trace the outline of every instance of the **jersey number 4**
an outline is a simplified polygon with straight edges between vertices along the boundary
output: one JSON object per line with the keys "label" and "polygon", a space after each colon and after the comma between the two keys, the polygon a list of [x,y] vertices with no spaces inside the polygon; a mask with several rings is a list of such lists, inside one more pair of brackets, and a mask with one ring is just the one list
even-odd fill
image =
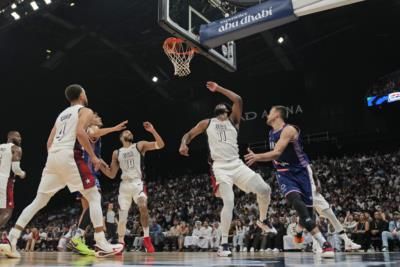
{"label": "jersey number 4", "polygon": [[56,138],[59,141],[61,141],[63,138],[64,137],[67,123],[65,123],[67,122],[63,123],[57,133]]}

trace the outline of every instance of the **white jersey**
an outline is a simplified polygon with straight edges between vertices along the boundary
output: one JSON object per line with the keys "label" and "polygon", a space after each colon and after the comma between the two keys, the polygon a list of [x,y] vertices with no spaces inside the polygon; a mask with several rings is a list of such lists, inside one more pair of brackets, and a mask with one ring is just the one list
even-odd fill
{"label": "white jersey", "polygon": [[234,126],[232,122],[228,119],[224,121],[220,121],[220,120],[216,118],[212,118],[206,131],[208,138],[208,142],[212,160],[215,161],[231,161],[239,158],[239,151],[237,139],[238,137],[238,130]]}
{"label": "white jersey", "polygon": [[9,178],[11,173],[12,161],[12,147],[15,145],[12,143],[7,143],[5,144],[1,144],[0,147],[0,177],[2,177]]}
{"label": "white jersey", "polygon": [[55,124],[56,132],[52,145],[49,152],[53,152],[61,150],[73,150],[76,144],[77,139],[76,134],[78,124],[79,120],[79,110],[84,107],[81,105],[75,105],[70,107],[69,107],[62,112],[58,117]]}
{"label": "white jersey", "polygon": [[131,147],[125,148],[123,147],[119,149],[118,154],[118,160],[122,173],[121,179],[123,180],[136,179],[142,179],[142,156],[138,149],[137,148],[137,144],[135,143],[130,146]]}

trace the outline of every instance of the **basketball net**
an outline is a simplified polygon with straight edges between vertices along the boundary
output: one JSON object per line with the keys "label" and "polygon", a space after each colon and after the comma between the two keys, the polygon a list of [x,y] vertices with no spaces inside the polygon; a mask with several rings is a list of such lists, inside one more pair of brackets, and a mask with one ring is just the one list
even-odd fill
{"label": "basketball net", "polygon": [[196,52],[196,49],[188,44],[182,39],[173,37],[168,38],[164,41],[163,48],[165,53],[173,64],[175,70],[174,75],[181,77],[185,77],[191,73],[190,68],[190,63],[193,57]]}

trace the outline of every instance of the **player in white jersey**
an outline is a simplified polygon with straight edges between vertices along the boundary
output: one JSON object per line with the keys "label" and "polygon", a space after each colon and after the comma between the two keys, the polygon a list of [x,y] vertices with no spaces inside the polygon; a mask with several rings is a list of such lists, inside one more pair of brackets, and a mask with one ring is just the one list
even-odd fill
{"label": "player in white jersey", "polygon": [[14,194],[13,190],[14,188],[15,176],[18,176],[23,179],[26,175],[24,171],[20,167],[20,161],[22,157],[22,152],[21,145],[22,139],[20,133],[16,131],[10,131],[7,136],[7,143],[0,145],[0,230],[8,222],[11,217],[14,207]]}
{"label": "player in white jersey", "polygon": [[35,214],[41,210],[57,192],[67,186],[71,192],[79,192],[88,200],[90,209],[90,215],[95,231],[94,237],[96,244],[96,256],[100,257],[104,257],[117,254],[122,251],[123,246],[119,244],[115,245],[111,245],[105,238],[100,194],[95,184],[95,179],[88,166],[83,158],[83,147],[90,156],[91,161],[97,170],[104,163],[96,156],[90,143],[88,135],[86,131],[93,116],[93,111],[86,107],[88,103],[85,91],[80,85],[71,85],[66,88],[65,95],[71,106],[67,108],[59,115],[49,136],[47,144],[48,152],[48,156],[36,197],[30,205],[23,210],[9,236],[9,244],[3,245],[2,249],[8,257],[15,258],[21,257],[15,248],[22,231],[31,220]]}
{"label": "player in white jersey", "polygon": [[224,206],[221,212],[221,219],[222,245],[218,252],[218,256],[226,257],[232,255],[228,245],[228,238],[234,205],[234,198],[233,185],[235,185],[243,191],[247,193],[251,192],[256,194],[259,207],[259,220],[257,225],[266,231],[273,231],[274,229],[269,227],[266,220],[268,208],[270,201],[271,188],[263,179],[260,175],[251,170],[239,157],[239,151],[237,139],[242,112],[242,100],[240,96],[233,92],[220,86],[213,82],[207,82],[207,88],[212,92],[217,92],[227,97],[233,104],[232,108],[227,104],[218,104],[215,109],[215,117],[211,119],[206,119],[201,121],[187,133],[183,136],[181,145],[179,151],[181,155],[188,156],[188,144],[197,136],[202,133],[206,133],[208,137],[208,141],[212,162],[212,168],[216,181],[217,188],[216,193],[222,198]]}
{"label": "player in white jersey", "polygon": [[114,179],[120,168],[122,172],[118,200],[120,208],[119,213],[118,230],[119,242],[125,244],[124,239],[126,231],[126,226],[129,210],[133,201],[137,204],[140,212],[140,219],[144,234],[143,243],[147,252],[152,253],[155,251],[150,238],[149,229],[149,217],[147,205],[147,197],[143,183],[144,171],[144,159],[145,153],[149,151],[162,149],[165,145],[163,140],[150,122],[144,122],[143,125],[145,130],[151,133],[156,141],[151,142],[145,141],[133,142],[134,138],[132,132],[128,130],[122,131],[120,138],[122,145],[121,149],[113,151],[112,160],[109,168],[102,166],[101,170],[107,176]]}

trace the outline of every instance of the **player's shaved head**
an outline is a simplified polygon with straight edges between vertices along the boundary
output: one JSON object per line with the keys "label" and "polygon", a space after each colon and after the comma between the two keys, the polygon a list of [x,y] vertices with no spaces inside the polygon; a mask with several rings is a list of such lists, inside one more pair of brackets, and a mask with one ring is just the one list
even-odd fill
{"label": "player's shaved head", "polygon": [[79,99],[81,94],[84,90],[83,87],[77,84],[72,84],[67,87],[65,91],[65,95],[68,101],[71,102],[75,101]]}
{"label": "player's shaved head", "polygon": [[20,146],[22,141],[22,139],[20,133],[17,131],[9,131],[7,135],[8,142],[11,142],[18,146]]}

